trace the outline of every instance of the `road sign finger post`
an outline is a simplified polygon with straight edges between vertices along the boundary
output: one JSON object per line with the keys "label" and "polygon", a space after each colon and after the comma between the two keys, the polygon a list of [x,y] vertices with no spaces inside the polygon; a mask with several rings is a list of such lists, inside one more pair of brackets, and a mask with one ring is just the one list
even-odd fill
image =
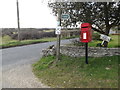
{"label": "road sign finger post", "polygon": [[61,17],[61,19],[66,20],[67,20],[71,17],[70,16],[69,14],[62,14]]}
{"label": "road sign finger post", "polygon": [[62,13],[61,9],[62,8],[58,9],[58,17],[57,24],[58,24],[56,29],[55,34],[57,34],[57,44],[56,55],[56,59],[57,61],[60,60],[60,40],[61,28],[61,11]]}

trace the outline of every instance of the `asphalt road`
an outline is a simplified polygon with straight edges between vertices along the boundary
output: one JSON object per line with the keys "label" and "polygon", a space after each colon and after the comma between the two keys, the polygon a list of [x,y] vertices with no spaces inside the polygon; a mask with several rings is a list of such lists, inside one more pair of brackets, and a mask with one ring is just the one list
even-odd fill
{"label": "asphalt road", "polygon": [[[47,43],[42,43],[30,45],[17,47],[4,49],[2,51],[2,88],[49,88],[48,86],[44,85],[36,78],[32,72],[32,68],[31,65],[37,61],[42,57],[42,50],[47,48],[51,45],[56,45],[56,42],[45,42]],[[61,42],[61,46],[63,44],[67,44],[70,43],[70,40],[62,40]]]}

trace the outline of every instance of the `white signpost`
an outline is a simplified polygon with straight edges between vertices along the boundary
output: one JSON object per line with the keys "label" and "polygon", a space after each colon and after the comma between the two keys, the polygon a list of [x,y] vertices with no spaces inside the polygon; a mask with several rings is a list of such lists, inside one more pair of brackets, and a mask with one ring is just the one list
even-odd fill
{"label": "white signpost", "polygon": [[61,27],[59,25],[56,29],[55,34],[60,35],[61,33]]}

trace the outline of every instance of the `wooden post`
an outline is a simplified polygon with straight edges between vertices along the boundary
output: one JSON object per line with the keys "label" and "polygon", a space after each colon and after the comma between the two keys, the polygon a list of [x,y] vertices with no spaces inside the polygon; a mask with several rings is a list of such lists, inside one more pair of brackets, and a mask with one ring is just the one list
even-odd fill
{"label": "wooden post", "polygon": [[[57,34],[57,50],[56,59],[59,60],[60,60],[60,36],[61,35]],[[59,21],[58,26],[61,26],[61,9],[59,9],[58,16],[58,23]]]}

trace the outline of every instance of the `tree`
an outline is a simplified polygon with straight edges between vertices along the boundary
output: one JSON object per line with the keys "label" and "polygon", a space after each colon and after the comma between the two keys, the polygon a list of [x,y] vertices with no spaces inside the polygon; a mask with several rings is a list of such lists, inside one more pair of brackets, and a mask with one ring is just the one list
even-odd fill
{"label": "tree", "polygon": [[[52,3],[48,3],[49,7],[52,8],[52,11],[54,15],[57,15],[58,11],[57,9],[60,7],[63,8],[62,9],[62,13],[68,13],[70,15],[70,19],[66,20],[67,21],[62,20],[62,26],[66,26],[65,25],[72,27],[70,26],[77,27],[81,22],[84,23],[82,22],[87,22],[91,24],[92,25],[92,29],[102,34],[104,34],[108,36],[109,34],[109,32],[112,27],[120,25],[120,2],[65,2],[67,3],[63,2],[60,6],[60,3],[59,2],[56,2]],[[104,44],[105,48],[106,46],[107,48],[108,42],[105,41]]]}

